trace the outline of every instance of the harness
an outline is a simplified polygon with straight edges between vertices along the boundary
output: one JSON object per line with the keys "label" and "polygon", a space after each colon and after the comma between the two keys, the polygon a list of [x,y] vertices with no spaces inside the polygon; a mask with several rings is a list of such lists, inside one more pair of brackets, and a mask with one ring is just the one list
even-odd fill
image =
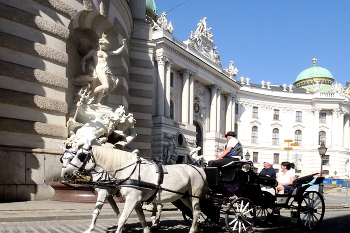
{"label": "harness", "polygon": [[[183,193],[175,191],[161,187],[163,183],[164,179],[164,174],[167,173],[165,169],[162,164],[162,161],[158,159],[154,160],[154,164],[158,175],[158,179],[156,184],[142,181],[140,172],[141,168],[141,164],[145,164],[140,158],[135,162],[130,164],[117,170],[111,171],[102,171],[108,173],[113,172],[115,176],[118,172],[123,170],[131,166],[135,166],[134,167],[128,177],[123,179],[117,180],[119,179],[106,183],[102,182],[98,182],[93,186],[101,188],[106,187],[112,188],[125,187],[130,187],[147,189],[154,190],[153,194],[145,202],[148,204],[152,202],[155,198],[158,192],[162,190],[190,197],[201,198],[187,193]],[[80,167],[71,162],[69,164],[78,169],[78,173],[82,172],[86,172],[85,167],[90,158],[96,167],[96,163],[94,157],[91,150],[89,150],[84,159],[82,166]],[[138,179],[129,179],[136,171],[138,169]],[[81,174],[74,174],[77,175]]]}

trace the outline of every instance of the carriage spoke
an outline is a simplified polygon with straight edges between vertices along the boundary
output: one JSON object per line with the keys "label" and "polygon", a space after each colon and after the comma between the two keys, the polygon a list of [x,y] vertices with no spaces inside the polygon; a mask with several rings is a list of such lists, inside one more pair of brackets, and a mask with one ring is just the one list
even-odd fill
{"label": "carriage spoke", "polygon": [[238,198],[232,202],[229,208],[226,213],[226,225],[228,229],[231,233],[246,233],[252,230],[253,225],[253,221],[255,217],[256,212],[253,204],[249,199],[245,198]]}
{"label": "carriage spoke", "polygon": [[303,226],[309,229],[313,229],[319,225],[323,219],[324,215],[325,208],[324,201],[320,193],[313,191],[304,194],[301,202],[298,207],[299,217],[299,219]]}

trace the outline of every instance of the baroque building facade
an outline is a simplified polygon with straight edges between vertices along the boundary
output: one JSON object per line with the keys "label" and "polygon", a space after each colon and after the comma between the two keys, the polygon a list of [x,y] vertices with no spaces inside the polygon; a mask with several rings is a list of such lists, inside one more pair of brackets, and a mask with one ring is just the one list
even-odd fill
{"label": "baroque building facade", "polygon": [[[226,141],[224,137],[226,131],[236,131],[244,149],[244,154],[248,151],[254,164],[260,171],[264,159],[274,159],[276,169],[280,162],[288,160],[297,163],[297,172],[303,174],[319,172],[321,163],[317,148],[322,140],[328,149],[324,169],[326,174],[349,178],[349,140],[350,135],[349,116],[350,106],[348,89],[335,82],[330,72],[314,65],[300,74],[293,85],[274,85],[263,81],[258,84],[250,83],[249,78],[238,77],[238,71],[231,61],[228,69],[224,69],[205,17],[193,26],[194,31],[189,33],[189,39],[183,42],[173,36],[174,29],[164,13],[159,16],[152,0],[0,0],[0,17],[1,23],[0,52],[0,139],[0,202],[47,199],[55,194],[49,183],[59,179],[61,167],[60,158],[62,154],[59,147],[71,134],[66,121],[78,111],[78,89],[73,80],[83,74],[80,61],[101,37],[106,37],[110,43],[107,48],[116,49],[123,45],[124,51],[117,56],[108,58],[109,71],[119,80],[116,86],[101,100],[101,104],[116,110],[121,104],[127,113],[133,113],[137,137],[129,145],[139,150],[139,155],[149,159],[157,157],[163,158],[171,145],[176,154],[178,163],[187,163],[189,152],[200,145],[199,153],[207,160],[213,159],[222,152]],[[300,144],[291,151],[284,151],[285,139],[292,139]]]}

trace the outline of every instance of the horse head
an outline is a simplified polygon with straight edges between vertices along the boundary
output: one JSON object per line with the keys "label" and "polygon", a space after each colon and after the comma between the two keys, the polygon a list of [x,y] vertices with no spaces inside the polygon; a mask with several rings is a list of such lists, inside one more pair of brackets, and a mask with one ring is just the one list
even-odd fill
{"label": "horse head", "polygon": [[[59,147],[64,151],[63,155],[60,160],[62,164],[61,177],[67,178],[66,177],[66,172],[67,168],[71,165],[71,163],[78,155],[80,159],[85,156],[81,154],[86,154],[91,156],[90,152],[92,149],[88,140],[86,138],[86,140],[83,146],[79,147],[78,145],[77,147],[68,149],[61,146]],[[88,163],[90,159],[84,159],[85,163],[84,162],[84,167],[86,166],[89,168],[85,170],[91,169],[95,166],[93,165],[91,165],[87,166]]]}
{"label": "horse head", "polygon": [[95,167],[95,163],[92,160],[92,149],[91,147],[87,150],[83,148],[78,149],[74,156],[66,157],[66,161],[64,158],[63,160],[66,165],[65,168],[63,164],[63,166],[61,175],[63,176],[65,180],[73,180],[77,177],[81,176],[82,175],[87,175],[87,173]]}

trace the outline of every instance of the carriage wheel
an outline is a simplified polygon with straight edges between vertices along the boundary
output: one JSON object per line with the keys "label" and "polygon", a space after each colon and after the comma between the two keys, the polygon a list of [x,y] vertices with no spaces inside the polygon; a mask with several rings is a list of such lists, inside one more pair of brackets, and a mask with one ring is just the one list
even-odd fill
{"label": "carriage wheel", "polygon": [[226,212],[225,218],[226,226],[231,233],[245,233],[250,232],[254,229],[253,228],[256,218],[256,212],[255,207],[252,201],[246,198],[241,198],[235,199],[235,200],[231,202]]}
{"label": "carriage wheel", "polygon": [[308,229],[313,229],[319,225],[322,221],[324,216],[325,210],[325,205],[324,200],[320,193],[315,191],[310,191],[312,192],[307,192],[303,195],[301,203],[298,206],[298,215],[299,215],[298,219],[299,221],[303,226],[304,227]]}
{"label": "carriage wheel", "polygon": [[259,205],[256,209],[256,218],[258,222],[265,223],[269,222],[274,224],[276,222],[280,215],[280,212],[278,208],[264,208],[260,206]]}
{"label": "carriage wheel", "polygon": [[[208,220],[208,218],[201,212],[198,218],[198,225],[202,225],[206,224],[206,223]],[[183,218],[187,224],[192,225],[192,221],[193,221],[192,217],[190,217],[183,212],[182,213]]]}

